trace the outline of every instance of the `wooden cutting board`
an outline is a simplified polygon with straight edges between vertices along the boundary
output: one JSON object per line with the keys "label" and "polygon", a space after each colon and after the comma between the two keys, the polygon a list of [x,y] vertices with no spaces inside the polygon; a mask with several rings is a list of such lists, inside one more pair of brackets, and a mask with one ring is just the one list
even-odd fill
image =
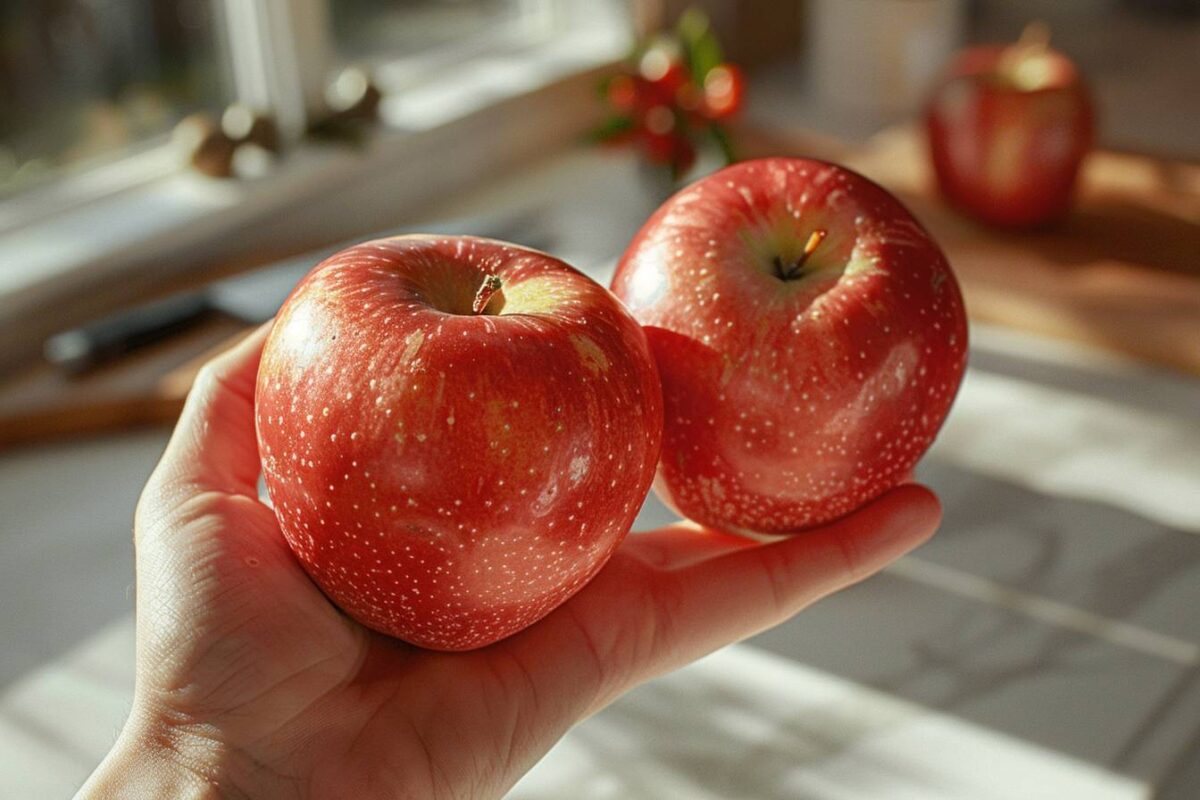
{"label": "wooden cutting board", "polygon": [[[793,132],[756,128],[737,131],[743,156],[805,155],[843,162],[897,193],[943,246],[960,280],[971,318],[1077,341],[1200,376],[1200,164],[1101,150],[1086,163],[1077,209],[1062,226],[1041,232],[1001,232],[969,222],[944,206],[934,195],[922,138],[911,128],[891,130],[858,148]],[[248,332],[242,323],[215,317],[193,330],[81,378],[71,378],[45,366],[0,384],[0,446],[174,420],[201,363]]]}
{"label": "wooden cutting board", "polygon": [[11,445],[175,421],[200,365],[251,331],[244,323],[216,315],[181,334],[142,349],[115,362],[80,376],[72,376],[48,365],[40,366],[0,384],[0,450]]}

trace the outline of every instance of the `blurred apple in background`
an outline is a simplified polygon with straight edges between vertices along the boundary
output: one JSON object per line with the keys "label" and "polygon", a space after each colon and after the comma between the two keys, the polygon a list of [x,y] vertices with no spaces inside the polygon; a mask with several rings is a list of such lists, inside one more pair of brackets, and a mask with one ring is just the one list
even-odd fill
{"label": "blurred apple in background", "polygon": [[1072,60],[1049,48],[1047,27],[1034,23],[1014,45],[979,46],[963,51],[952,61],[928,105],[926,115],[931,155],[939,189],[950,204],[976,219],[999,226],[1024,227],[1049,223],[1065,215],[1070,207],[1081,162],[1093,144],[1094,112],[1087,86]]}

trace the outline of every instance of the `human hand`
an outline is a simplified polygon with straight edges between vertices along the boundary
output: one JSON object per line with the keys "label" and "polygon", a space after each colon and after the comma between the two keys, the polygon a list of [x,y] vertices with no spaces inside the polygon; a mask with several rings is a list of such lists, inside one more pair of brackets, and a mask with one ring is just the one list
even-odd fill
{"label": "human hand", "polygon": [[475,798],[500,796],[572,726],[636,685],[785,620],[810,603],[872,574],[932,535],[941,514],[935,497],[921,486],[905,485],[836,523],[767,545],[682,524],[630,536],[598,575],[569,601],[532,627],[487,648],[458,654],[422,650],[363,628],[334,607],[307,576],[286,545],[272,510],[257,499],[259,467],[252,397],[265,328],[202,369],[165,454],[146,486],[136,516],[137,620],[136,688],[132,712],[116,745],[80,793],[81,797]]}

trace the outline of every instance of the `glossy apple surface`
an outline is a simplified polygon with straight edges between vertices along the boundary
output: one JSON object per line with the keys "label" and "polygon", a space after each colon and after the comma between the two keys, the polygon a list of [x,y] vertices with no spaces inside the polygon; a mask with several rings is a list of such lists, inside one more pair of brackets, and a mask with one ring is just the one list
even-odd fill
{"label": "glossy apple surface", "polygon": [[965,368],[967,331],[960,291],[941,250],[895,198],[860,175],[822,162],[779,158],[737,163],[686,188],[662,205],[639,232],[619,264],[612,286],[644,328],[661,372],[664,400],[664,441],[656,491],[684,515],[703,524],[735,532],[790,533],[843,515],[903,480],[932,441],[951,405]]}
{"label": "glossy apple surface", "polygon": [[538,620],[580,588],[600,569],[628,531],[651,483],[661,439],[661,393],[643,331],[609,292],[566,264],[545,254],[490,240],[470,238],[400,237],[351,247],[320,264],[299,284],[279,314],[261,359],[256,396],[257,430],[265,480],[285,537],[303,566],[331,600],[364,625],[420,646],[451,651],[480,647],[505,637]]}
{"label": "glossy apple surface", "polygon": [[1004,227],[1028,227],[1050,223],[1066,214],[1071,207],[1080,166],[1093,143],[1094,113],[1088,90],[1074,64],[1061,54],[1043,47],[1018,44],[1009,46],[984,46],[966,50],[955,59],[927,105],[926,118],[930,150],[939,190],[951,205],[981,221]]}

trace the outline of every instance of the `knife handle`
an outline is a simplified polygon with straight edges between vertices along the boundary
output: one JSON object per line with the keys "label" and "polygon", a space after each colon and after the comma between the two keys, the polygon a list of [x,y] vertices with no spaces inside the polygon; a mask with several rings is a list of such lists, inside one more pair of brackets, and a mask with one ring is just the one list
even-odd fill
{"label": "knife handle", "polygon": [[212,309],[206,291],[176,294],[129,309],[55,335],[46,340],[43,348],[45,357],[49,362],[73,374],[77,374],[154,342],[159,341],[196,323]]}

